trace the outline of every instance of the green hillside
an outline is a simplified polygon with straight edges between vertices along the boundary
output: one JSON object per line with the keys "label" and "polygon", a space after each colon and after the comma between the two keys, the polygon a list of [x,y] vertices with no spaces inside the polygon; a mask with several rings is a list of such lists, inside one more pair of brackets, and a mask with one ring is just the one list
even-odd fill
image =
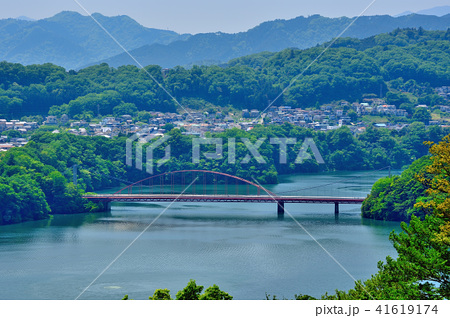
{"label": "green hillside", "polygon": [[[378,96],[381,87],[387,102],[407,110],[412,115],[415,102],[431,105],[445,105],[448,101],[437,95],[432,87],[450,86],[450,31],[429,31],[411,29],[397,30],[387,34],[378,35],[364,40],[342,39],[306,71],[278,101],[276,105],[288,105],[294,108],[313,108],[325,103],[342,100],[350,102],[361,101],[364,95],[371,94]],[[176,104],[146,73],[134,66],[112,68],[105,64],[97,65],[74,72],[50,64],[26,66],[2,62],[0,66],[0,117],[17,118],[34,114],[46,115],[49,111],[54,115],[68,114],[71,119],[75,116],[88,117],[113,114],[113,108],[124,103],[138,110],[176,111]],[[263,53],[234,60],[223,66],[195,66],[190,69],[177,67],[164,72],[160,66],[149,66],[145,69],[163,85],[187,108],[198,109],[208,105],[224,107],[265,109],[272,100],[323,51],[323,46],[305,50],[287,49],[278,53]]]}

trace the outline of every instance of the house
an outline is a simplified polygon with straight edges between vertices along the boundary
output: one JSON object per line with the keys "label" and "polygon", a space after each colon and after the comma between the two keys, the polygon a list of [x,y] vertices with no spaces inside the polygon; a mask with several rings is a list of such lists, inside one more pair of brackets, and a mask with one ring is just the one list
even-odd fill
{"label": "house", "polygon": [[106,117],[101,121],[101,125],[103,126],[114,123],[116,121],[114,117]]}
{"label": "house", "polygon": [[132,120],[132,116],[130,115],[122,115],[120,119],[121,122],[125,121]]}
{"label": "house", "polygon": [[406,117],[408,114],[406,110],[402,109],[398,109],[395,111],[395,115],[399,117]]}
{"label": "house", "polygon": [[62,124],[66,124],[69,120],[69,119],[68,115],[64,114],[63,114],[60,119],[60,120]]}
{"label": "house", "polygon": [[350,124],[351,122],[351,118],[347,116],[342,116],[344,117],[341,117],[340,121],[342,121],[342,124],[347,125],[345,124]]}
{"label": "house", "polygon": [[39,124],[38,126],[37,122],[27,122],[26,125],[31,127],[31,131],[32,130],[39,128]]}
{"label": "house", "polygon": [[56,116],[49,116],[47,117],[46,118],[46,122],[45,120],[44,125],[56,125],[58,124],[58,120]]}
{"label": "house", "polygon": [[447,99],[449,99],[450,97],[450,86],[444,86],[436,88],[436,91],[438,95]]}
{"label": "house", "polygon": [[7,123],[6,119],[0,119],[0,131],[5,131],[6,129],[6,121]]}
{"label": "house", "polygon": [[252,111],[251,109],[250,116],[251,118],[255,118],[259,116],[259,111],[255,109],[253,109]]}
{"label": "house", "polygon": [[[440,111],[443,112],[450,112],[450,106],[445,106],[441,105],[440,107]],[[1,126],[1,121],[0,124]],[[0,129],[1,131],[1,127]]]}
{"label": "house", "polygon": [[6,151],[14,147],[14,145],[10,144],[6,144],[7,143],[3,144],[0,144],[0,151]]}

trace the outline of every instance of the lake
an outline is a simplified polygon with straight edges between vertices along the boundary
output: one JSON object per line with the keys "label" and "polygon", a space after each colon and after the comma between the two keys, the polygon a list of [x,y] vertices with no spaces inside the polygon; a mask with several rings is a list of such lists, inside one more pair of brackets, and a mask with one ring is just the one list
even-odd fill
{"label": "lake", "polygon": [[[265,293],[291,299],[297,294],[307,294],[317,297],[336,289],[347,290],[354,286],[354,281],[324,250],[331,254],[355,279],[366,280],[377,271],[377,262],[389,255],[396,257],[396,253],[387,237],[392,230],[400,231],[400,223],[361,219],[359,205],[340,205],[340,215],[335,217],[333,204],[286,204],[285,220],[277,220],[276,203],[175,203],[133,244],[123,254],[79,299],[121,299],[125,294],[134,299],[148,299],[157,288],[170,288],[172,297],[192,279],[206,287],[216,284],[237,299],[265,299]],[[170,203],[113,203],[111,213],[68,215],[56,215],[52,219],[0,227],[0,299],[75,299]],[[368,174],[364,172],[344,173],[327,173],[283,176],[279,184],[266,187],[277,194],[288,191],[290,195],[331,195],[357,197],[367,195],[373,183],[379,178],[387,175],[386,170]],[[311,234],[312,239],[297,223]]]}

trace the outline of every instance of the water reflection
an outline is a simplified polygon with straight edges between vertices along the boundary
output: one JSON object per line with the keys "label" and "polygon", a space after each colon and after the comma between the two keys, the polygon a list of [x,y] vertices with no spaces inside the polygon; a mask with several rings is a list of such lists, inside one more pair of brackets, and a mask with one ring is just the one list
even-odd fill
{"label": "water reflection", "polygon": [[[83,227],[83,226],[97,222],[100,218],[111,216],[110,212],[106,213],[95,213],[64,215],[52,215],[49,219],[22,223],[18,224],[8,225],[0,227],[0,245],[17,244],[26,244],[33,242],[41,241],[43,238],[41,233],[48,233],[51,235],[46,235],[44,240],[49,240],[54,242],[73,241],[77,241],[77,234],[70,229]],[[49,228],[56,229],[46,232],[42,230]]]}

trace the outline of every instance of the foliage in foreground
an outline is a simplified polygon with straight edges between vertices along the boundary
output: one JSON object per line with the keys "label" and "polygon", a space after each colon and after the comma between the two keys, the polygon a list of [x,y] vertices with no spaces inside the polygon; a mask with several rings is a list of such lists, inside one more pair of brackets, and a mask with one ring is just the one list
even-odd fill
{"label": "foliage in foreground", "polygon": [[[234,298],[227,293],[223,291],[215,284],[209,287],[201,294],[204,288],[203,286],[196,284],[196,281],[191,279],[185,288],[181,290],[176,293],[176,300],[231,300]],[[169,289],[157,289],[152,296],[149,297],[150,300],[172,300]],[[125,295],[122,300],[129,300],[128,295]]]}
{"label": "foliage in foreground", "polygon": [[450,135],[447,135],[439,144],[433,144],[433,142],[428,142],[430,146],[430,151],[433,155],[431,158],[432,164],[427,167],[426,172],[433,177],[429,178],[425,175],[420,175],[419,180],[427,186],[427,194],[433,199],[426,202],[419,202],[417,206],[427,210],[433,211],[436,216],[444,221],[439,230],[436,239],[446,245],[450,245],[450,145]]}
{"label": "foliage in foreground", "polygon": [[425,209],[431,215],[426,215],[424,221],[412,215],[410,224],[402,223],[402,232],[398,234],[392,232],[389,237],[398,253],[397,260],[387,256],[386,262],[378,264],[379,272],[363,283],[357,282],[354,289],[347,292],[338,291],[333,295],[324,294],[323,299],[440,299],[450,299],[450,178],[450,135],[444,138],[440,143],[433,145],[430,149],[432,164],[427,166],[424,173],[417,175],[417,179],[428,188],[427,192],[429,200],[419,200],[414,207]]}
{"label": "foliage in foreground", "polygon": [[390,238],[398,254],[398,258],[394,259],[388,256],[385,263],[379,262],[378,267],[380,271],[365,282],[357,281],[355,287],[347,292],[338,291],[333,295],[325,294],[321,299],[342,300],[354,300],[358,299],[367,300],[373,299],[388,300],[393,299],[402,300],[425,300],[448,299],[450,295],[450,282],[449,278],[450,270],[450,254],[448,245],[437,242],[435,238],[443,221],[435,216],[426,216],[424,222],[413,216],[410,224],[402,223],[403,232],[397,234],[391,233]]}

